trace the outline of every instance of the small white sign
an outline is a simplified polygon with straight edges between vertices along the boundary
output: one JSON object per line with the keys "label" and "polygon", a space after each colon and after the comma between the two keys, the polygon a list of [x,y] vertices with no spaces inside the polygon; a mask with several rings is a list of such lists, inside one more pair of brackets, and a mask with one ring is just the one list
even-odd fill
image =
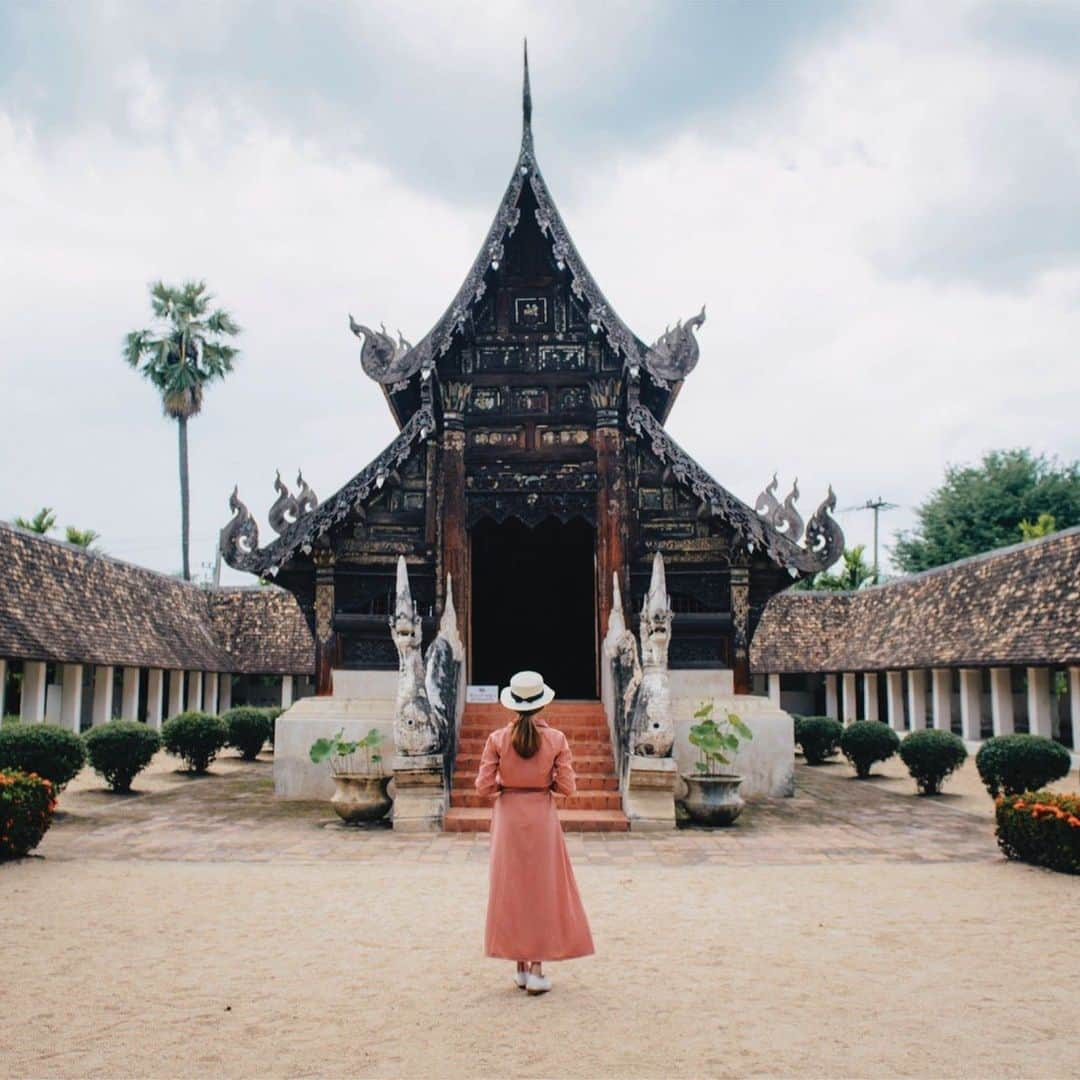
{"label": "small white sign", "polygon": [[492,685],[468,685],[466,692],[466,699],[467,703],[496,703],[499,699],[499,690],[498,686]]}

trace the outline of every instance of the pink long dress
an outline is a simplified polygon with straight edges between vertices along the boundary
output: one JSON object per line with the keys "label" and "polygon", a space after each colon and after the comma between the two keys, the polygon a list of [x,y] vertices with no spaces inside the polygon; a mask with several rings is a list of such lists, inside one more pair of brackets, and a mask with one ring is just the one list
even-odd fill
{"label": "pink long dress", "polygon": [[485,934],[485,955],[519,961],[561,960],[593,954],[595,950],[565,842],[552,791],[569,796],[577,790],[570,749],[565,734],[549,726],[540,715],[533,718],[542,742],[533,758],[522,758],[512,747],[512,724],[491,733],[486,741],[474,787],[482,795],[496,795],[492,809],[489,894]]}

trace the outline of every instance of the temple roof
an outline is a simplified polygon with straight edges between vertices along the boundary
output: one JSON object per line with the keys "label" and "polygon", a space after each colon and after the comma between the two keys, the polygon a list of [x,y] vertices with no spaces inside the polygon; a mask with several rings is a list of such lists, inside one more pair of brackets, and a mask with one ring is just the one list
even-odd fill
{"label": "temple roof", "polygon": [[300,674],[312,671],[314,651],[312,639],[293,595],[275,587],[210,589],[35,534],[0,521],[0,658],[241,673]]}
{"label": "temple roof", "polygon": [[[490,228],[466,278],[440,320],[415,346],[399,335],[397,341],[383,329],[376,331],[350,318],[350,328],[364,341],[361,358],[365,372],[383,387],[388,397],[405,388],[418,372],[425,378],[435,369],[439,357],[448,352],[455,336],[463,330],[474,308],[488,290],[491,272],[497,271],[505,255],[505,244],[522,220],[519,202],[526,185],[535,201],[535,218],[542,234],[549,241],[557,269],[568,272],[573,295],[585,305],[590,323],[605,337],[610,348],[621,356],[625,368],[635,377],[643,368],[663,394],[662,419],[668,411],[681,382],[697,363],[699,352],[694,333],[705,321],[704,306],[699,314],[666,330],[651,347],[636,336],[614,310],[580,256],[543,177],[535,155],[532,128],[532,102],[526,46],[524,62],[522,139],[517,161]],[[400,422],[401,418],[391,398],[391,406]]]}
{"label": "temple roof", "polygon": [[775,673],[886,671],[909,668],[997,666],[1080,663],[1080,526],[1033,541],[990,552],[892,582],[852,592],[787,592],[773,597],[765,607],[750,649],[753,671]]}

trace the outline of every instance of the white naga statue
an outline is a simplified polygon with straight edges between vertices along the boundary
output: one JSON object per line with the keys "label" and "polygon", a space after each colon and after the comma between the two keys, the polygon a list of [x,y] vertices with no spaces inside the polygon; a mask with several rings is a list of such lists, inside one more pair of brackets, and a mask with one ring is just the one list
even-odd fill
{"label": "white naga statue", "polygon": [[422,620],[412,599],[404,557],[398,557],[395,610],[390,619],[391,633],[399,654],[399,680],[393,729],[396,752],[404,757],[437,754],[445,750],[456,703],[458,675],[464,652],[458,629],[452,591],[452,581],[448,574],[445,606],[437,636],[424,656],[422,652]]}
{"label": "white naga statue", "polygon": [[658,550],[654,556],[650,587],[643,604],[640,625],[640,655],[637,641],[626,627],[617,576],[614,581],[613,604],[605,645],[608,656],[616,663],[622,712],[627,719],[630,753],[664,758],[671,755],[674,738],[674,728],[671,712],[668,655],[673,615],[667,590],[663,558]]}

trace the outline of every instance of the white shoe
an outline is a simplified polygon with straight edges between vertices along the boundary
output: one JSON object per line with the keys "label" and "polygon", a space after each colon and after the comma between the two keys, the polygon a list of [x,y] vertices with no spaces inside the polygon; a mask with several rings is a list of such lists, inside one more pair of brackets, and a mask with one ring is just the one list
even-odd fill
{"label": "white shoe", "polygon": [[523,969],[517,969],[515,972],[515,982],[518,988],[525,989],[527,984],[527,971]]}
{"label": "white shoe", "polygon": [[551,981],[547,976],[535,974],[531,972],[527,974],[526,985],[527,992],[531,995],[536,995],[544,993],[551,989]]}

